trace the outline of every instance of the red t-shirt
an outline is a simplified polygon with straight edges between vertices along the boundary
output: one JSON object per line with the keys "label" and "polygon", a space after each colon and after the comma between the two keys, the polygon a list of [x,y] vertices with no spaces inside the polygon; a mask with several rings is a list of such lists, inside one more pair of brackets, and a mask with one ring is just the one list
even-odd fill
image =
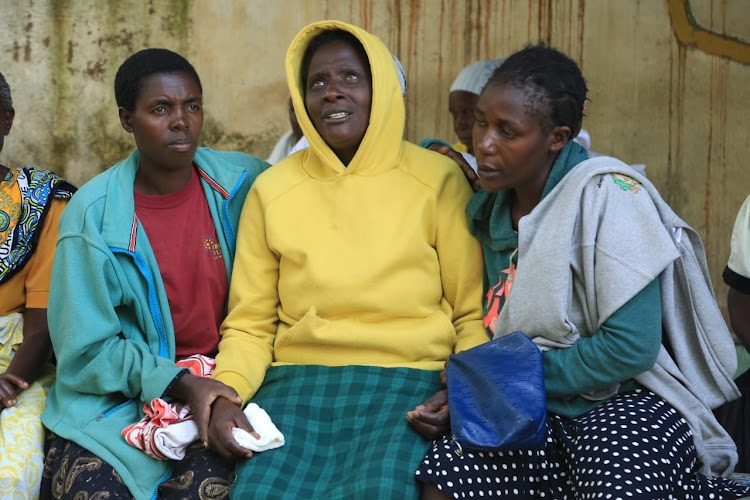
{"label": "red t-shirt", "polygon": [[191,178],[186,186],[179,191],[166,195],[146,195],[134,192],[135,212],[145,230],[156,258],[169,302],[175,334],[176,358],[180,359],[193,354],[201,354],[214,357],[217,352],[220,325],[224,317],[224,307],[228,291],[227,275],[215,228],[197,171],[194,167]]}

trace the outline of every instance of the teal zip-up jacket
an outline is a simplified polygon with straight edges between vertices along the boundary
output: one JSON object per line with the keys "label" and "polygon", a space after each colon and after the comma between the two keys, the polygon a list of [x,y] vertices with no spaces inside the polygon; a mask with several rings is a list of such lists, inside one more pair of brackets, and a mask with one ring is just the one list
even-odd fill
{"label": "teal zip-up jacket", "polygon": [[[174,364],[175,340],[168,300],[155,257],[143,227],[134,215],[133,182],[140,161],[137,150],[127,158],[85,184],[71,200],[62,215],[51,280],[48,316],[51,337],[57,360],[57,379],[50,392],[42,419],[45,426],[57,435],[78,443],[113,466],[136,499],[154,498],[158,485],[171,476],[172,462],[155,460],[127,443],[120,433],[124,428],[142,418],[144,403],[161,396],[181,369]],[[244,200],[253,181],[269,165],[263,160],[237,152],[221,152],[199,147],[193,161],[197,165],[224,258],[228,280],[231,276],[238,223]]]}

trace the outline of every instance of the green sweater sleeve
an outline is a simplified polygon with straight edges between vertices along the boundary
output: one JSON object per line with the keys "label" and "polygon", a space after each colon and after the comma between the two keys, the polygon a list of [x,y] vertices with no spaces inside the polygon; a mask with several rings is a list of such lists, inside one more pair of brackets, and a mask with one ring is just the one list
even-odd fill
{"label": "green sweater sleeve", "polygon": [[[657,359],[662,339],[662,316],[659,278],[656,278],[604,322],[600,329],[590,337],[580,339],[570,348],[545,351],[544,356],[545,382],[549,409],[554,412],[556,398],[569,400],[571,396],[594,391],[613,384],[622,383],[651,368]],[[591,406],[591,401],[587,401],[586,406]]]}

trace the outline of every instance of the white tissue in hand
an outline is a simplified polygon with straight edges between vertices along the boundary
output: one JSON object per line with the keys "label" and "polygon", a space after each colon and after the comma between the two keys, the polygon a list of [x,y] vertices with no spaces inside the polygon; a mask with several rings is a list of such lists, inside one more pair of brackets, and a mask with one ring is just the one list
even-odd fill
{"label": "white tissue in hand", "polygon": [[249,403],[244,410],[244,412],[249,422],[261,439],[256,439],[253,435],[242,429],[236,427],[232,429],[233,436],[239,445],[252,451],[256,452],[260,452],[280,447],[284,445],[284,436],[273,423],[267,413],[255,403]]}

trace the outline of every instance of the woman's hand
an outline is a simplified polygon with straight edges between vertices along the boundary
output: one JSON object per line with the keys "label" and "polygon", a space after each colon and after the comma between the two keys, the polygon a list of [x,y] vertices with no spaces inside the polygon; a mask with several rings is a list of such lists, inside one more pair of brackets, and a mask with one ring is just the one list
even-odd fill
{"label": "woman's hand", "polygon": [[29,308],[24,311],[23,341],[16,352],[5,373],[0,374],[0,399],[5,407],[13,407],[17,402],[17,394],[22,391],[28,389],[31,383],[37,380],[40,370],[51,358],[52,349],[47,322],[47,310],[43,308]]}
{"label": "woman's hand", "polygon": [[462,154],[446,146],[442,146],[438,151],[440,153],[454,160],[459,165],[463,172],[473,191],[476,192],[480,189],[480,181],[477,174],[467,162],[462,155]]}
{"label": "woman's hand", "polygon": [[16,397],[17,393],[23,390],[28,389],[29,385],[26,380],[16,375],[7,372],[0,375],[0,400],[6,408],[14,406],[17,401]]}
{"label": "woman's hand", "polygon": [[443,389],[417,407],[413,410],[407,413],[407,419],[419,435],[428,440],[434,440],[439,438],[450,432],[450,420],[447,389]]}
{"label": "woman's hand", "polygon": [[214,402],[211,413],[210,423],[208,431],[208,439],[209,447],[218,454],[226,459],[232,459],[241,457],[248,458],[252,457],[253,452],[239,445],[233,436],[232,429],[236,427],[244,430],[254,435],[256,439],[260,438],[248,421],[246,416],[239,407],[226,398],[221,397]]}
{"label": "woman's hand", "polygon": [[208,430],[212,405],[219,399],[225,399],[237,406],[241,405],[241,399],[234,389],[216,380],[195,375],[190,372],[179,377],[171,386],[167,394],[190,405],[196,423],[198,427],[201,441],[208,447]]}

